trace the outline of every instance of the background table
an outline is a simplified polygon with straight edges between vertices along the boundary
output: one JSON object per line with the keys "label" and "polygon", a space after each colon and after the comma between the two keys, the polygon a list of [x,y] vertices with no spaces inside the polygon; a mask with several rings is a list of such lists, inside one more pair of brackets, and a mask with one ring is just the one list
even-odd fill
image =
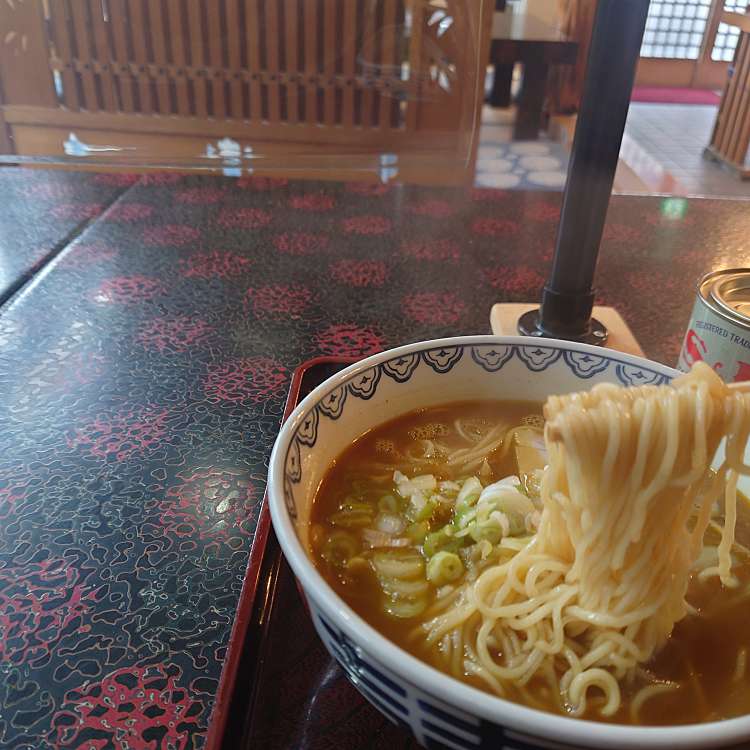
{"label": "background table", "polygon": [[537,139],[542,124],[541,118],[550,65],[560,64],[575,65],[579,44],[554,27],[530,13],[516,13],[511,5],[503,12],[496,12],[493,17],[492,38],[489,61],[495,66],[493,86],[490,96],[490,105],[500,107],[510,105],[510,91],[513,65],[518,62],[523,63],[523,79],[514,128],[514,140]]}
{"label": "background table", "polygon": [[[153,747],[156,738],[180,748],[202,748],[263,494],[267,465],[293,367],[318,354],[365,355],[385,347],[436,336],[487,332],[491,303],[524,300],[537,296],[551,260],[560,194],[309,183],[157,175],[138,179],[116,176],[118,196],[17,295],[0,307],[0,660],[0,748],[85,748],[127,741],[132,748]],[[743,202],[618,197],[612,200],[601,259],[599,302],[618,307],[650,356],[673,364],[691,308],[696,280],[711,268],[749,263],[750,212]],[[258,748],[406,748],[410,740],[366,706],[322,651],[290,590],[266,693],[271,712]],[[85,190],[102,191],[101,177],[80,178]],[[36,189],[59,178],[37,171]]]}

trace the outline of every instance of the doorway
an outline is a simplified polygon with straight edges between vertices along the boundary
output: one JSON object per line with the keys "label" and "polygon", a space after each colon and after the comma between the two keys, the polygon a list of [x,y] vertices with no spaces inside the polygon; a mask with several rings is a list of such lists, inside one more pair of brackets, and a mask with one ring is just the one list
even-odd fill
{"label": "doorway", "polygon": [[701,88],[722,88],[726,81],[728,64],[732,61],[739,34],[738,30],[721,23],[720,18],[723,11],[743,12],[750,6],[747,0],[652,0],[649,11],[636,80],[636,86],[682,87]]}

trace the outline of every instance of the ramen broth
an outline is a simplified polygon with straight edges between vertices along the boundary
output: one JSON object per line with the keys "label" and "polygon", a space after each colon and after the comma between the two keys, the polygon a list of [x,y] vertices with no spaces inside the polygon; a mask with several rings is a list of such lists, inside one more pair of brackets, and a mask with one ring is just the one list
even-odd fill
{"label": "ramen broth", "polygon": [[[431,557],[441,548],[462,555],[473,540],[465,536],[462,551],[456,550],[455,540],[435,539],[456,514],[454,500],[419,508],[416,514],[400,494],[393,472],[403,472],[403,482],[418,476],[433,476],[439,493],[476,475],[484,486],[508,477],[518,477],[517,489],[539,507],[538,484],[543,451],[535,465],[533,453],[542,445],[541,405],[521,402],[470,402],[417,411],[375,428],[356,441],[333,463],[318,490],[312,508],[310,535],[311,555],[320,573],[348,605],[384,636],[427,663],[479,689],[492,692],[486,683],[445,658],[440,644],[427,645],[421,626],[444,588],[461,584],[469,570],[452,571],[449,566],[431,581],[427,579]],[[666,645],[631,681],[621,685],[622,703],[615,715],[603,718],[594,696],[582,717],[591,720],[651,725],[705,722],[750,713],[750,633],[747,612],[750,607],[750,562],[741,546],[733,549],[734,573],[740,584],[736,589],[724,588],[716,577],[701,582],[693,575],[686,597],[692,611],[676,625]],[[417,565],[425,572],[408,580],[416,592],[407,596],[407,609],[388,612],[388,584],[377,565],[378,555],[395,555],[400,564]],[[535,677],[523,688],[503,683],[505,698],[543,710],[564,714],[567,708],[545,683]],[[513,449],[497,445],[477,463],[469,450],[485,441],[497,424],[520,426]],[[738,507],[737,540],[741,545],[750,540],[750,507],[743,497]],[[517,524],[512,536],[522,545],[533,533],[533,514],[526,514],[525,523]],[[467,450],[471,466],[448,464],[445,456]],[[719,533],[709,528],[705,544],[718,545]],[[641,689],[650,684],[654,688],[645,694]],[[641,695],[637,706],[631,698]],[[521,444],[537,446],[529,451]]]}

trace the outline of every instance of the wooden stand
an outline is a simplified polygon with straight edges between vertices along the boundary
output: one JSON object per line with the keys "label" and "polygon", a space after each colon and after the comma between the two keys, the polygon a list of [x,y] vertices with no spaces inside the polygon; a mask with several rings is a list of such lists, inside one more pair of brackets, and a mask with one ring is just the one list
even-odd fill
{"label": "wooden stand", "polygon": [[741,31],[730,76],[725,88],[710,144],[704,151],[704,156],[722,163],[732,170],[742,179],[750,179],[750,163],[748,159],[748,150],[750,146],[750,14],[724,12],[721,18],[722,22],[739,27]]}
{"label": "wooden stand", "polygon": [[[643,351],[627,324],[617,311],[611,307],[594,306],[593,315],[608,328],[609,335],[606,346],[608,348],[641,357],[645,356]],[[539,304],[523,303],[502,303],[493,305],[490,317],[492,332],[496,335],[518,335],[517,323],[522,314],[536,308]],[[543,345],[543,339],[539,345]]]}

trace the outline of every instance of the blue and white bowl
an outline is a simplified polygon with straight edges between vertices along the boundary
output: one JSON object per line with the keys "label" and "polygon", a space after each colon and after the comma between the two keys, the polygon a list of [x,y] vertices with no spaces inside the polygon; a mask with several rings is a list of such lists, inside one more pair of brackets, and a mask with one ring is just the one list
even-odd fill
{"label": "blue and white bowl", "polygon": [[750,717],[679,727],[637,727],[596,723],[541,712],[486,694],[438,671],[405,652],[377,632],[344,603],[317,572],[308,554],[308,524],[313,496],[332,461],[359,436],[386,421],[416,409],[470,399],[498,399],[542,401],[549,395],[585,389],[602,382],[632,385],[667,383],[677,371],[647,360],[599,348],[561,341],[514,337],[475,336],[416,343],[374,355],[340,372],[315,389],[295,410],[279,434],[270,462],[268,493],[273,524],[282,549],[304,591],[318,635],[360,692],[388,718],[410,729],[419,742],[428,748],[507,750],[534,750],[594,748],[684,748],[727,747],[750,739]]}

